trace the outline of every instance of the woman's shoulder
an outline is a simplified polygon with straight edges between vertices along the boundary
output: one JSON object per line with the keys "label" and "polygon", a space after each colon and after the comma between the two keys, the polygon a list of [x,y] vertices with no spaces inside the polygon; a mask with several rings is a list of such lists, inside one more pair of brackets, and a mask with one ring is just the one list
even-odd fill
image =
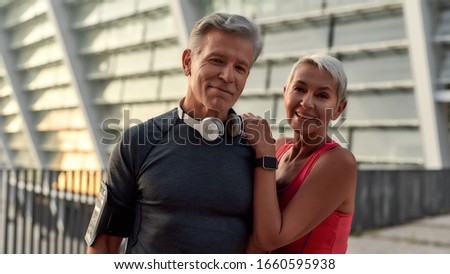
{"label": "woman's shoulder", "polygon": [[324,153],[323,157],[321,157],[324,162],[334,165],[348,166],[356,168],[357,164],[356,158],[355,157],[353,153],[349,150],[341,146],[337,146]]}

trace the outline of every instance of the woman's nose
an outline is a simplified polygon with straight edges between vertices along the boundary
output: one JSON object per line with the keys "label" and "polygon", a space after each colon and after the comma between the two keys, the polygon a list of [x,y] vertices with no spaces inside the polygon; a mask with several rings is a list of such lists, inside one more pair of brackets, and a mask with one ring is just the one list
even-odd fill
{"label": "woman's nose", "polygon": [[303,96],[300,101],[300,105],[307,109],[312,108],[313,108],[313,97],[310,93],[306,92]]}

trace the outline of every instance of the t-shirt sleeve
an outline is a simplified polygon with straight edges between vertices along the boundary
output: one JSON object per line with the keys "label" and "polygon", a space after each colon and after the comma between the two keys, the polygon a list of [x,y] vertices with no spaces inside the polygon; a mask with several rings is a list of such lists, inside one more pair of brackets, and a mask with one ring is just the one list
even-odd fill
{"label": "t-shirt sleeve", "polygon": [[105,183],[108,189],[108,205],[118,210],[133,211],[137,196],[137,190],[136,173],[134,169],[135,165],[134,164],[135,159],[132,157],[135,147],[133,139],[133,129],[131,128],[124,131],[119,141],[115,146],[111,154],[105,178]]}

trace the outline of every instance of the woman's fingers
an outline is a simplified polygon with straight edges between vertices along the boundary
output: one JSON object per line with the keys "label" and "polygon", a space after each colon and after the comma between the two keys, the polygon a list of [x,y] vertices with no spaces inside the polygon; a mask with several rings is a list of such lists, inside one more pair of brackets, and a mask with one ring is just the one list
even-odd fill
{"label": "woman's fingers", "polygon": [[246,113],[242,115],[244,122],[244,137],[250,145],[255,145],[263,143],[270,144],[276,143],[272,137],[269,124],[265,119],[260,116],[256,115],[252,113]]}

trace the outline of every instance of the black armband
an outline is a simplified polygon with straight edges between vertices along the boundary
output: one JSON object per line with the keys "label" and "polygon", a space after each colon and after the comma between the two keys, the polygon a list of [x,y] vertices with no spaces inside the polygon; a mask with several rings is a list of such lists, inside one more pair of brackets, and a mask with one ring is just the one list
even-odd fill
{"label": "black armband", "polygon": [[133,213],[128,210],[121,210],[110,206],[108,202],[108,189],[105,183],[101,183],[100,191],[96,199],[95,206],[84,238],[89,247],[93,244],[98,234],[102,233],[115,236],[128,237],[130,233],[133,221]]}

